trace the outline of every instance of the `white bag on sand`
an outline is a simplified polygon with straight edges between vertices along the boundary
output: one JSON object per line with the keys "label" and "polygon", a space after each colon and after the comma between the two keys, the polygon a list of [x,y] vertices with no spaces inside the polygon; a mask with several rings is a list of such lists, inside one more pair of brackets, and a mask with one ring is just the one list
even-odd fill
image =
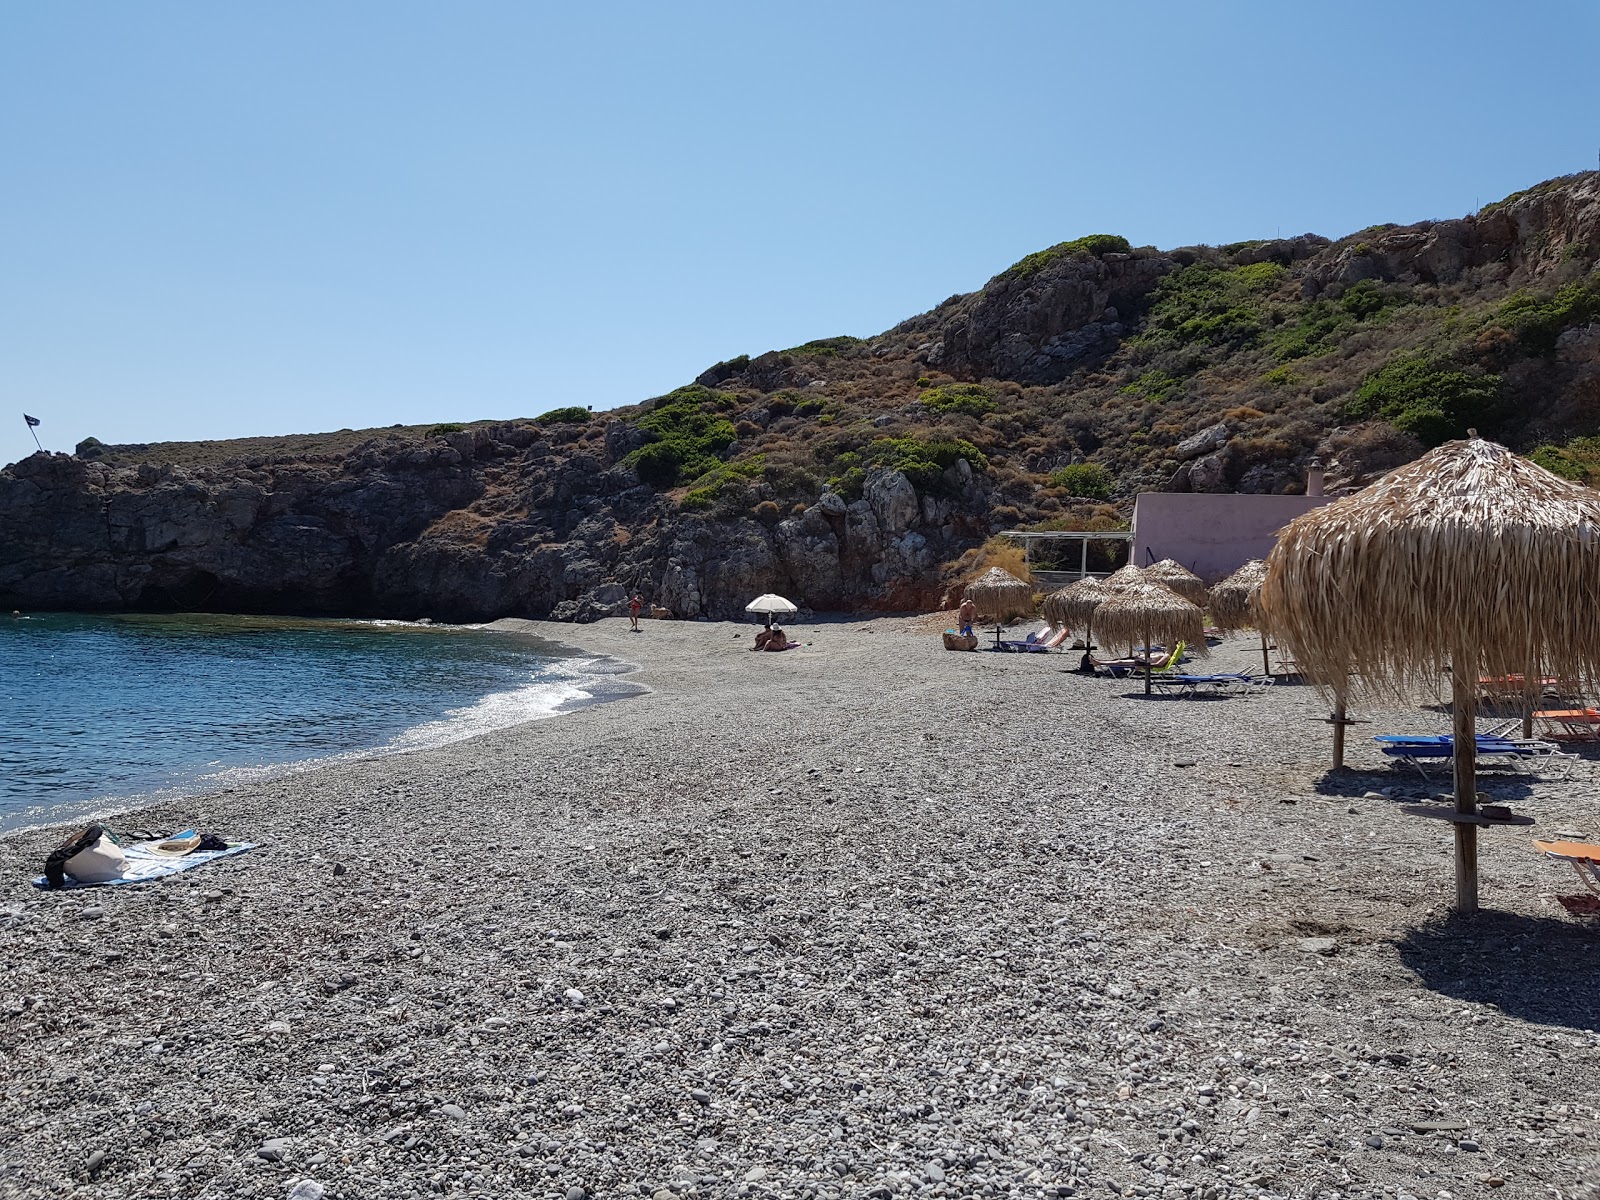
{"label": "white bag on sand", "polygon": [[63,866],[65,873],[84,883],[105,883],[123,876],[127,866],[127,860],[120,846],[103,834],[95,844],[66,860]]}

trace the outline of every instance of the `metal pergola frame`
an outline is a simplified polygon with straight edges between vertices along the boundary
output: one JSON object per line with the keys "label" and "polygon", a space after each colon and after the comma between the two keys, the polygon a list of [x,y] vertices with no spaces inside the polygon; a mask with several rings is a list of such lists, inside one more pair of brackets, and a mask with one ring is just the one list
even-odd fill
{"label": "metal pergola frame", "polygon": [[1003,531],[999,536],[1023,541],[1025,564],[1031,573],[1031,553],[1032,543],[1037,540],[1053,541],[1066,540],[1078,540],[1081,547],[1079,577],[1088,577],[1087,560],[1088,545],[1092,541],[1123,541],[1132,544],[1134,534],[1130,531],[1095,532],[1085,531],[1018,531]]}

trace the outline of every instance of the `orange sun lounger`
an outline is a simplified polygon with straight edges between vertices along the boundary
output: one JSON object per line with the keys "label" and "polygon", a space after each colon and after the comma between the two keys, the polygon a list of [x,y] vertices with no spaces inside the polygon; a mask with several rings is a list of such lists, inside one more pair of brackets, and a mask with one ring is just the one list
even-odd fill
{"label": "orange sun lounger", "polygon": [[1538,851],[1549,858],[1570,863],[1587,889],[1600,897],[1600,844],[1566,841],[1547,842],[1535,840],[1533,844]]}
{"label": "orange sun lounger", "polygon": [[[1600,740],[1600,710],[1593,708],[1576,708],[1534,711],[1533,717],[1545,723],[1547,732],[1545,736],[1567,740],[1578,740],[1587,741]],[[1548,728],[1556,725],[1560,730]]]}

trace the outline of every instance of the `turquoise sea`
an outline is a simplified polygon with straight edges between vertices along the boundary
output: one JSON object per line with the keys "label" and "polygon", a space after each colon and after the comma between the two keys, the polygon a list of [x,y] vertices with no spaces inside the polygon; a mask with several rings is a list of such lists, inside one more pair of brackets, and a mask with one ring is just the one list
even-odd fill
{"label": "turquoise sea", "polygon": [[393,622],[183,614],[179,615],[0,615],[0,831],[121,809],[164,796],[196,793],[252,781],[330,759],[426,748],[555,713],[629,689],[615,680],[620,663],[578,656],[536,638],[493,630]]}

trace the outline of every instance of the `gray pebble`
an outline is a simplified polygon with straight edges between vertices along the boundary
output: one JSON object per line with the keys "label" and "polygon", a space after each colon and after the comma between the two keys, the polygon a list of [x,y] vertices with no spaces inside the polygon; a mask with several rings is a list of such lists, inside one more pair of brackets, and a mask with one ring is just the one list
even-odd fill
{"label": "gray pebble", "polygon": [[104,1164],[106,1157],[105,1151],[101,1150],[95,1150],[89,1154],[85,1166],[87,1171],[91,1174],[98,1172]]}
{"label": "gray pebble", "polygon": [[1386,1144],[1385,1138],[1380,1134],[1374,1133],[1366,1136],[1365,1140],[1365,1145],[1374,1150],[1383,1149]]}

